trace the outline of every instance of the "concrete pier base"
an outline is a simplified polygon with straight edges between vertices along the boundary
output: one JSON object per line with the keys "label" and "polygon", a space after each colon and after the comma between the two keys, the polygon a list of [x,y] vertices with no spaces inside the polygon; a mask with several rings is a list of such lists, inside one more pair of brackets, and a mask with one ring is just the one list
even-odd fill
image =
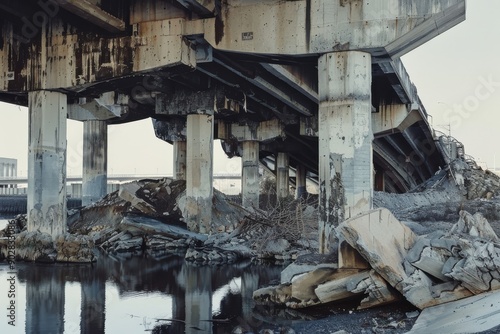
{"label": "concrete pier base", "polygon": [[107,194],[107,125],[105,121],[94,120],[84,121],[83,144],[83,166],[82,189],[82,205],[86,206],[96,202]]}
{"label": "concrete pier base", "polygon": [[176,140],[178,141],[173,141],[173,177],[177,180],[186,180],[186,145],[186,141]]}
{"label": "concrete pier base", "polygon": [[53,238],[66,231],[66,135],[67,99],[65,94],[47,91],[29,92],[29,142],[28,165],[28,189],[27,202],[28,222],[27,231],[38,231],[50,234]]}
{"label": "concrete pier base", "polygon": [[277,197],[282,199],[286,198],[290,195],[289,186],[289,157],[287,153],[280,152],[277,156],[276,163],[276,167]]}
{"label": "concrete pier base", "polygon": [[345,220],[371,208],[372,204],[372,187],[373,183],[372,162],[372,143],[373,137],[371,125],[371,54],[355,51],[348,51],[327,54],[320,57],[318,62],[319,88],[319,181],[320,185],[319,208],[319,233],[320,253],[329,253],[333,228]]}
{"label": "concrete pier base", "polygon": [[259,141],[244,141],[242,144],[243,148],[242,167],[242,205],[245,207],[259,207]]}
{"label": "concrete pier base", "polygon": [[213,137],[214,121],[213,116],[201,114],[192,114],[187,116],[187,131],[188,135],[187,140],[186,175],[186,202],[184,215],[188,229],[191,231],[202,233],[211,233],[211,227],[212,208],[213,188]]}
{"label": "concrete pier base", "polygon": [[302,165],[298,164],[296,168],[296,193],[295,195],[296,199],[306,198],[307,196],[306,181],[306,168]]}

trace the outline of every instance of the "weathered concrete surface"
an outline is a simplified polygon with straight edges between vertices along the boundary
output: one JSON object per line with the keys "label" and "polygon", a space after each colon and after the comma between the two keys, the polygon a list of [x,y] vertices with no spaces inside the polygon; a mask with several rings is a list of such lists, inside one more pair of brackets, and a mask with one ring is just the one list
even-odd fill
{"label": "weathered concrete surface", "polygon": [[187,130],[188,136],[187,140],[186,177],[186,201],[183,214],[188,227],[191,231],[203,233],[212,233],[214,230],[212,224],[213,170],[213,147],[214,117],[210,115],[196,114],[192,114],[187,116]]}
{"label": "weathered concrete surface", "polygon": [[345,220],[372,208],[372,187],[373,183],[372,162],[371,97],[371,55],[363,52],[340,52],[320,56],[318,64],[319,86],[319,184],[320,188],[319,203],[319,223],[320,253],[329,252],[333,229]]}
{"label": "weathered concrete surface", "polygon": [[242,162],[242,205],[245,207],[259,207],[259,194],[260,190],[259,175],[259,141],[244,141],[242,144],[243,153]]}
{"label": "weathered concrete surface", "polygon": [[176,180],[186,180],[186,162],[187,148],[185,140],[177,140],[173,142],[173,175]]}
{"label": "weathered concrete surface", "polygon": [[349,219],[338,227],[338,231],[352,247],[356,249],[370,265],[374,269],[395,288],[402,293],[405,287],[403,282],[407,276],[403,264],[405,258],[408,252],[415,243],[417,237],[409,228],[402,224],[386,209],[376,209],[354,218]]}
{"label": "weathered concrete surface", "polygon": [[[392,57],[398,57],[421,45],[446,30],[465,20],[465,0],[436,0],[416,3],[410,0],[398,1],[394,0],[388,1],[383,0],[335,1],[328,2],[317,0],[310,3],[273,1],[263,3],[257,2],[249,4],[242,0],[229,1],[231,9],[223,12],[222,20],[225,28],[220,40],[216,40],[210,43],[222,49],[238,51],[277,54],[303,54],[311,52],[322,53],[345,50],[347,48],[369,50],[375,54],[387,54]],[[268,22],[268,24],[261,24],[256,22]]]}
{"label": "weathered concrete surface", "polygon": [[86,206],[96,202],[107,193],[107,125],[105,121],[93,120],[84,122],[83,139],[83,166],[82,189],[82,205]]}
{"label": "weathered concrete surface", "polygon": [[281,199],[287,198],[290,194],[289,183],[289,154],[282,152],[278,152],[276,160],[276,187],[277,197]]}
{"label": "weathered concrete surface", "polygon": [[54,238],[66,231],[66,130],[67,98],[65,94],[47,91],[29,92],[29,142],[28,165],[28,202],[27,206],[28,218],[28,232],[38,231],[42,233],[47,233]]}
{"label": "weathered concrete surface", "polygon": [[428,308],[422,311],[409,334],[417,334],[440,333],[444,334],[467,333],[478,333],[492,329],[500,325],[500,292],[488,292],[461,300],[455,301],[441,305]]}

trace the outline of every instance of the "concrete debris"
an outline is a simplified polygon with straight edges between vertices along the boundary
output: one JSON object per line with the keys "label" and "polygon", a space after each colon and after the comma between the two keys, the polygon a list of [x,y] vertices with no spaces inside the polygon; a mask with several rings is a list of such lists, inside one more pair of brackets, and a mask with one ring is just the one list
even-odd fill
{"label": "concrete debris", "polygon": [[[345,242],[369,264],[369,269],[354,268],[318,268],[309,272],[302,273],[297,265],[291,265],[280,285],[273,287],[265,287],[254,292],[254,299],[260,303],[270,302],[292,308],[304,308],[317,305],[356,299],[360,300],[358,309],[369,308],[405,299],[420,309],[424,309],[423,316],[437,305],[459,301],[460,305],[466,305],[487,296],[500,287],[500,246],[497,236],[486,219],[479,213],[473,215],[463,211],[459,213],[460,219],[448,232],[438,231],[419,236],[399,221],[386,209],[376,209],[347,220],[336,228],[339,238]],[[444,332],[441,327],[427,329],[414,333]],[[495,326],[500,324],[500,319],[487,320]],[[384,327],[398,328],[399,324],[395,322]],[[416,318],[420,313],[414,312],[407,318]],[[382,329],[378,324],[373,324],[375,332]],[[344,255],[341,250],[338,263]],[[486,315],[494,317],[493,312]]]}
{"label": "concrete debris", "polygon": [[[87,236],[77,235],[73,235],[66,233],[58,236],[55,240],[47,233],[23,231],[15,236],[15,260],[22,261],[47,262],[87,263],[94,262],[97,260],[97,252],[96,254],[93,240]],[[0,259],[9,258],[7,243],[7,239],[2,238],[0,241]]]}
{"label": "concrete debris", "polygon": [[498,329],[493,332],[497,333],[500,322],[500,292],[489,292],[437,306],[427,308],[422,311],[409,334],[418,334],[439,333],[444,334],[467,333],[477,333],[489,330]]}

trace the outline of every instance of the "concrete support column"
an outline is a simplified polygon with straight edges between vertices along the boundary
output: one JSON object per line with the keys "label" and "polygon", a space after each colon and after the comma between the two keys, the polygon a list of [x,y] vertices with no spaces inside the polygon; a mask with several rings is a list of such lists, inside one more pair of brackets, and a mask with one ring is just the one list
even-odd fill
{"label": "concrete support column", "polygon": [[4,167],[4,163],[1,163],[0,166],[0,176],[3,176],[1,177],[5,176]]}
{"label": "concrete support column", "polygon": [[186,180],[186,145],[186,141],[182,141],[173,141],[173,175],[174,179],[179,180]]}
{"label": "concrete support column", "polygon": [[29,142],[28,165],[28,192],[27,201],[28,223],[28,231],[39,231],[48,233],[54,237],[66,231],[66,133],[67,99],[65,94],[48,91],[29,92]]}
{"label": "concrete support column", "polygon": [[372,187],[373,183],[372,162],[371,95],[371,54],[355,51],[347,51],[327,54],[320,57],[318,62],[319,92],[319,180],[320,184],[319,213],[320,253],[327,253],[330,249],[330,241],[333,229],[345,220],[372,208]]}
{"label": "concrete support column", "polygon": [[187,116],[187,136],[186,179],[186,203],[184,215],[188,229],[195,232],[204,233],[211,233],[211,227],[212,208],[213,190],[213,137],[214,127],[212,115],[198,114],[191,114]]}
{"label": "concrete support column", "polygon": [[280,152],[277,156],[276,163],[276,167],[277,197],[282,199],[288,197],[290,193],[289,190],[289,157],[287,153]]}
{"label": "concrete support column", "polygon": [[245,207],[252,207],[259,208],[259,141],[244,141],[242,144],[243,149],[242,166],[242,205]]}
{"label": "concrete support column", "polygon": [[107,125],[105,121],[95,120],[84,121],[83,140],[83,166],[82,189],[82,205],[86,206],[96,202],[107,194]]}
{"label": "concrete support column", "polygon": [[306,198],[307,196],[306,183],[306,167],[300,164],[296,166],[296,199]]}

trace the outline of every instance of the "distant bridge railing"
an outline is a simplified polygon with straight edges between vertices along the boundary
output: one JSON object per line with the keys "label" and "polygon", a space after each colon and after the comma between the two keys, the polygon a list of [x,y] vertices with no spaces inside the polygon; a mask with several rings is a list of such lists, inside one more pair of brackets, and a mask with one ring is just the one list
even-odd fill
{"label": "distant bridge railing", "polygon": [[[114,175],[108,175],[107,178],[108,182],[111,181],[130,181],[144,179],[156,179],[168,177],[172,179],[172,175],[150,174],[116,174]],[[19,177],[21,176],[14,177],[10,176],[8,177],[0,177],[0,186],[5,185],[12,185],[27,184],[28,181],[26,176]],[[213,179],[241,179],[241,174],[214,174]],[[82,183],[82,176],[69,176],[65,179],[67,183]]]}

